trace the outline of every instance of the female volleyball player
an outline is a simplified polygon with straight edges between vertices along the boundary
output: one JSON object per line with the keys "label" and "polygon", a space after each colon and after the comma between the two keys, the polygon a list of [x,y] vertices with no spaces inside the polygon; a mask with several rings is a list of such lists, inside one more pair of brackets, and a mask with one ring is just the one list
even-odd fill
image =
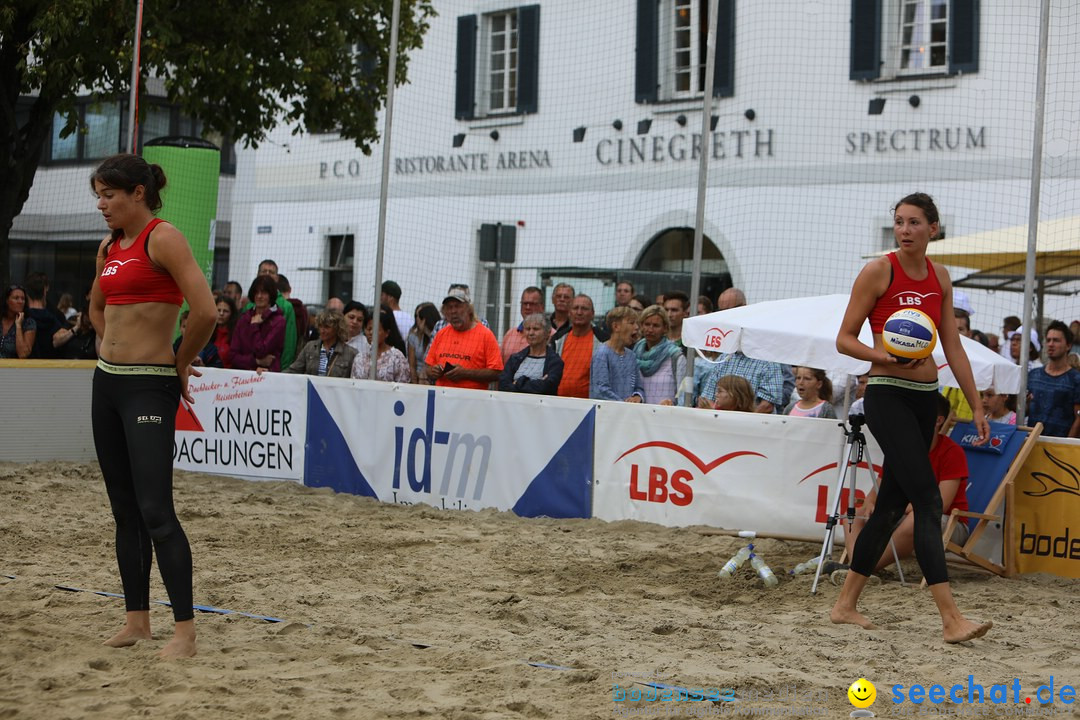
{"label": "female volleyball player", "polygon": [[[883,346],[881,331],[886,319],[899,308],[914,307],[926,313],[934,321],[946,357],[975,415],[980,444],[988,440],[989,430],[969,362],[961,345],[953,311],[951,283],[947,271],[926,258],[927,245],[939,230],[939,212],[930,196],[918,192],[902,199],[894,210],[894,235],[899,249],[867,264],[857,277],[836,343],[840,352],[872,363],[865,395],[865,413],[868,426],[884,451],[884,471],[877,504],[854,548],[849,573],[830,615],[833,623],[852,623],[871,630],[874,626],[856,607],[859,596],[910,502],[914,515],[914,545],[917,558],[941,616],[945,642],[959,642],[982,636],[993,626],[991,622],[978,624],[965,618],[956,606],[949,586],[940,525],[942,502],[928,456],[936,419],[937,368],[930,357],[901,364]],[[859,328],[869,318],[875,344],[871,348],[858,340]]]}
{"label": "female volleyball player", "polygon": [[[183,235],[175,227],[153,216],[161,206],[160,191],[167,183],[161,168],[134,155],[122,154],[107,158],[91,176],[91,185],[111,233],[101,243],[97,257],[97,274],[92,290],[90,316],[101,343],[92,396],[92,422],[96,449],[116,525],[116,553],[125,596],[126,620],[124,627],[104,644],[121,648],[151,637],[149,617],[149,591],[151,559],[154,553],[172,606],[176,633],[160,652],[162,658],[191,657],[197,652],[193,613],[192,562],[189,543],[174,511],[172,493],[172,453],[176,415],[180,396],[192,403],[188,387],[189,375],[200,376],[190,365],[209,339],[217,319],[211,290]],[[186,331],[175,356],[171,344],[180,307],[186,297],[190,310]]]}

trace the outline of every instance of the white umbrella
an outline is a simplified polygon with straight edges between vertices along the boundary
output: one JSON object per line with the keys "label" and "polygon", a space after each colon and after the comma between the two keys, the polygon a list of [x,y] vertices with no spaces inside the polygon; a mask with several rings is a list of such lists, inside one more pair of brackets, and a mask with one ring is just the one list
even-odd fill
{"label": "white umbrella", "polygon": [[[789,364],[795,364],[818,368],[834,374],[858,375],[868,371],[871,364],[839,353],[835,347],[835,340],[850,297],[846,293],[765,302],[688,318],[683,322],[682,337],[684,345],[704,350],[730,353],[739,350],[749,357]],[[1018,393],[1021,368],[975,341],[961,335],[961,342],[971,364],[977,388],[981,390],[992,386],[1002,393]],[[933,353],[941,384],[958,387],[939,342]],[[869,323],[864,322],[859,338],[868,345],[873,344]]]}

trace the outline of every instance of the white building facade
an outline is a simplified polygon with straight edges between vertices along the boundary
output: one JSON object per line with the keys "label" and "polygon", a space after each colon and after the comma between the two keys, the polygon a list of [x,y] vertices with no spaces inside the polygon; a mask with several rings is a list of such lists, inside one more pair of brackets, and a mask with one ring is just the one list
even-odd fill
{"label": "white building facade", "polygon": [[[449,283],[470,283],[480,311],[503,328],[517,319],[516,300],[522,288],[567,280],[593,297],[600,312],[612,305],[615,280],[628,279],[649,296],[675,288],[688,291],[698,186],[704,80],[705,0],[553,0],[524,6],[490,0],[441,0],[424,45],[409,61],[409,84],[397,89],[390,154],[384,277],[403,286],[402,308],[442,298]],[[721,0],[704,220],[703,291],[712,297],[732,283],[754,301],[846,291],[868,255],[891,247],[891,206],[917,189],[936,197],[946,234],[954,236],[1027,222],[1035,112],[1039,17],[1038,3],[989,3],[976,0],[828,0],[761,2]],[[247,286],[262,258],[274,258],[304,301],[321,302],[333,295],[371,302],[374,289],[382,146],[366,156],[333,134],[305,135],[280,127],[265,145],[239,152],[232,200],[229,275]],[[1075,115],[1078,93],[1071,57],[1077,53],[1077,10],[1053,0],[1041,212],[1047,217],[1077,214],[1080,126]],[[997,333],[1003,316],[1021,313],[1020,294],[972,292],[976,326]],[[1048,314],[1068,320],[1080,315],[1071,298],[1053,298]],[[495,233],[514,240],[498,264],[482,238]]]}

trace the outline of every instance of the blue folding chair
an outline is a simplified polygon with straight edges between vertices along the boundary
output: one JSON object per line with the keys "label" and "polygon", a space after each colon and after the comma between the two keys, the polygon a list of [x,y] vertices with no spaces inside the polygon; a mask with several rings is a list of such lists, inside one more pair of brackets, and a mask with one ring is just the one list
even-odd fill
{"label": "blue folding chair", "polygon": [[[1001,576],[1009,577],[1015,573],[1015,561],[1010,540],[1011,524],[1009,512],[1011,507],[1013,482],[1041,434],[1043,427],[1039,422],[1032,429],[991,422],[991,440],[983,446],[975,447],[972,443],[977,435],[973,422],[957,423],[949,436],[964,449],[970,471],[966,489],[969,509],[965,511],[953,509],[943,533],[945,549],[982,568]],[[1002,562],[997,562],[988,557],[985,548],[977,548],[981,537],[992,523],[1003,529]],[[971,534],[963,545],[952,542],[951,537],[956,524],[962,521],[967,522]]]}

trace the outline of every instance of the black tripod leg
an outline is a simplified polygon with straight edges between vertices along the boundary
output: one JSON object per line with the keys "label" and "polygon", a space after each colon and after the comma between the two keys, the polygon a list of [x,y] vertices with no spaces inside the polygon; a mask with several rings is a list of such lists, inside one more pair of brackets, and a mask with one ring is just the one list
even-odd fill
{"label": "black tripod leg", "polygon": [[833,510],[826,522],[826,531],[813,584],[811,590],[811,594],[815,594],[819,583],[822,570],[827,558],[831,557],[833,539],[836,525],[839,521],[842,492],[852,463],[852,454],[855,449],[855,443],[850,440],[846,443],[842,463],[838,471],[833,504]]}

